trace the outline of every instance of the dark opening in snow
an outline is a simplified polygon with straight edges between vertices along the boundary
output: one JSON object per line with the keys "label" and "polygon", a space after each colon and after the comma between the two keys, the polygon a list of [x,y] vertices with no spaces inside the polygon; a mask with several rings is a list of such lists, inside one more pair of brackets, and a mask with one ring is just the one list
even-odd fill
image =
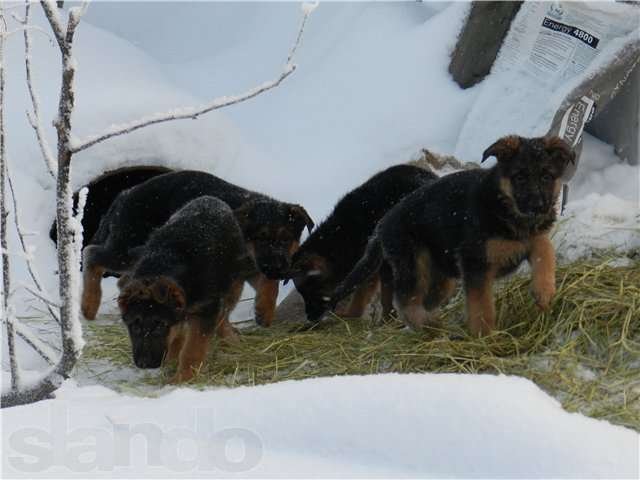
{"label": "dark opening in snow", "polygon": [[[84,234],[83,247],[88,244],[97,230],[100,220],[118,194],[122,191],[145,181],[157,175],[171,171],[169,168],[154,166],[138,166],[119,169],[107,172],[95,179],[87,185],[89,189],[83,220]],[[50,237],[57,245],[57,231],[55,218],[50,231]],[[77,204],[78,192],[74,192],[74,210]]]}

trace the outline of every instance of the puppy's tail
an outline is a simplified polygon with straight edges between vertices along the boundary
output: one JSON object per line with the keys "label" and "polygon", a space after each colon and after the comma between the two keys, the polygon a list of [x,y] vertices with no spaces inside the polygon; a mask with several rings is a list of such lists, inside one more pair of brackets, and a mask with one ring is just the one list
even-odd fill
{"label": "puppy's tail", "polygon": [[364,254],[362,258],[357,263],[353,269],[335,290],[329,303],[329,308],[334,309],[339,302],[351,294],[362,284],[375,274],[381,267],[383,260],[383,252],[381,242],[375,233],[370,239]]}

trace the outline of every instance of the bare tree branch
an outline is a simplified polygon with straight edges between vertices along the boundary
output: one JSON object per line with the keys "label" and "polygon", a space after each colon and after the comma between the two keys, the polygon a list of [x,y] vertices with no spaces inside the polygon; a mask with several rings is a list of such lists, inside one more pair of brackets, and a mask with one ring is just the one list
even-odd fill
{"label": "bare tree branch", "polygon": [[56,360],[58,356],[50,347],[41,341],[35,336],[23,325],[18,321],[13,322],[13,319],[8,318],[4,321],[11,322],[17,336],[19,337],[50,365],[52,366],[56,364]]}
{"label": "bare tree branch", "polygon": [[[57,209],[59,295],[61,300],[60,319],[63,353],[56,370],[57,374],[65,378],[69,375],[80,353],[82,346],[82,339],[77,297],[79,286],[77,282],[79,267],[79,260],[75,243],[76,229],[72,216],[72,192],[70,186],[70,166],[72,153],[70,149],[71,122],[75,101],[74,81],[75,73],[75,62],[72,56],[73,35],[80,19],[83,8],[74,6],[69,12],[67,31],[61,36],[59,43],[62,59],[62,77],[57,119],[55,123],[58,139]],[[60,28],[59,17],[50,0],[40,0],[52,29]]]}
{"label": "bare tree branch", "polygon": [[6,320],[7,339],[11,378],[11,391],[17,391],[19,386],[19,369],[17,363],[15,348],[15,337],[13,325],[9,320],[12,313],[12,308],[9,304],[11,286],[10,279],[10,266],[7,237],[7,220],[8,212],[6,208],[6,180],[7,172],[5,142],[4,103],[5,82],[4,53],[5,35],[7,31],[6,22],[4,14],[4,6],[0,4],[0,246],[2,250],[3,302],[3,315]]}
{"label": "bare tree branch", "polygon": [[238,96],[224,97],[216,99],[206,106],[200,107],[181,108],[166,112],[154,114],[140,119],[127,124],[115,125],[102,134],[87,138],[79,142],[74,142],[72,149],[73,154],[77,153],[106,140],[121,135],[130,133],[142,128],[157,124],[175,120],[196,119],[202,115],[221,108],[243,102],[271,89],[275,88],[295,70],[295,66],[291,66],[286,70],[275,80],[254,88]]}
{"label": "bare tree branch", "polygon": [[71,47],[76,28],[79,24],[82,17],[86,11],[89,5],[89,1],[83,1],[80,6],[73,7],[69,9],[68,21],[67,26],[67,31],[65,37],[68,46]]}
{"label": "bare tree branch", "polygon": [[58,12],[50,0],[41,0],[41,5],[50,24],[56,40],[58,44],[60,49],[66,48],[64,28],[60,17]]}
{"label": "bare tree branch", "polygon": [[56,207],[58,242],[58,256],[59,294],[61,302],[60,315],[60,328],[62,343],[62,355],[53,369],[31,387],[11,391],[2,395],[1,401],[2,407],[34,402],[49,397],[70,374],[80,354],[83,345],[81,327],[79,320],[78,284],[79,260],[77,239],[82,237],[77,232],[77,225],[72,215],[72,194],[70,186],[70,163],[72,154],[70,150],[71,119],[75,101],[74,90],[75,63],[72,56],[73,35],[84,10],[77,7],[70,10],[66,30],[62,25],[59,15],[51,0],[41,0],[41,5],[58,43],[62,59],[62,77],[57,119],[55,123],[58,140]]}
{"label": "bare tree branch", "polygon": [[[37,290],[46,294],[42,286],[37,270],[33,264],[32,257],[29,251],[24,236],[25,238],[19,219],[18,210],[18,206],[12,179],[8,166],[8,162],[6,162],[5,167],[7,171],[7,179],[12,200],[14,215],[14,222],[23,253],[24,253],[27,269]],[[47,303],[47,309],[52,318],[58,323],[61,323],[57,314]]]}
{"label": "bare tree branch", "polygon": [[[158,123],[180,119],[195,118],[213,110],[245,101],[277,86],[296,70],[291,61],[301,41],[307,19],[314,7],[303,8],[304,15],[294,44],[290,52],[284,69],[278,78],[234,97],[222,97],[198,108],[177,109],[163,114],[156,114],[128,124],[114,127],[104,133],[72,145],[72,134],[71,123],[75,100],[74,88],[75,64],[72,54],[74,33],[87,6],[86,2],[69,10],[66,26],[62,22],[52,0],[39,0],[45,15],[53,31],[61,53],[62,65],[62,75],[56,123],[57,140],[56,219],[57,223],[58,245],[57,259],[59,280],[60,314],[59,320],[62,343],[62,354],[56,365],[34,385],[20,390],[14,389],[2,395],[1,402],[2,407],[34,402],[49,397],[71,373],[81,352],[83,341],[79,317],[78,286],[79,260],[82,243],[82,219],[87,190],[83,189],[80,194],[78,204],[78,214],[74,217],[72,213],[73,200],[70,185],[70,169],[73,154],[107,139]],[[54,303],[47,300],[41,289],[32,292],[49,306]],[[35,343],[30,335],[23,332],[24,337]],[[9,329],[12,322],[6,321]]]}
{"label": "bare tree branch", "polygon": [[108,139],[125,134],[153,125],[176,120],[195,119],[202,115],[218,109],[244,102],[278,86],[295,71],[296,65],[291,62],[301,42],[308,17],[314,9],[305,7],[295,41],[289,52],[285,66],[281,74],[275,79],[253,88],[240,95],[219,97],[202,106],[181,108],[153,114],[125,124],[114,125],[101,134],[94,135],[74,142],[71,148],[72,155],[82,151]]}
{"label": "bare tree branch", "polygon": [[49,305],[56,308],[60,308],[60,305],[56,302],[52,300],[47,297],[41,292],[30,287],[30,286],[26,285],[22,285],[25,290],[26,290],[46,305]]}
{"label": "bare tree branch", "polygon": [[308,19],[319,3],[317,2],[310,4],[304,4],[302,8],[303,8],[303,16],[301,20],[300,26],[294,43],[289,52],[286,63],[287,65],[290,64],[298,48],[301,43],[302,37]]}
{"label": "bare tree branch", "polygon": [[[4,34],[5,39],[10,37],[15,34],[22,32],[24,32],[24,30],[30,30],[42,32],[42,31],[39,27],[33,26],[27,27],[21,26],[23,27],[16,28],[12,30],[8,31],[7,30]],[[16,17],[19,18],[21,17]]]}
{"label": "bare tree branch", "polygon": [[34,129],[47,170],[54,180],[56,176],[55,172],[56,166],[54,157],[45,135],[43,131],[39,109],[39,100],[33,86],[31,68],[31,41],[29,29],[29,24],[31,0],[25,0],[25,16],[22,22],[25,28],[23,33],[25,49],[25,57],[26,79],[33,110],[33,114],[27,112],[27,116],[32,127]]}

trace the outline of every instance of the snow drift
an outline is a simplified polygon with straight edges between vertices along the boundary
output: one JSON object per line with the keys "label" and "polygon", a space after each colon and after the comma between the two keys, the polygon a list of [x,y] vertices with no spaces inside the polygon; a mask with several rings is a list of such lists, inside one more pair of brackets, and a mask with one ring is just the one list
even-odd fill
{"label": "snow drift", "polygon": [[[77,388],[70,382],[58,393],[58,399],[3,411],[4,470],[12,475],[36,477],[42,475],[126,477],[153,476],[287,477],[556,478],[637,478],[639,435],[632,431],[561,410],[560,405],[527,380],[514,377],[479,375],[431,375],[427,374],[327,378],[229,390],[199,392],[188,389],[173,390],[156,399],[130,397],[116,394],[102,387]],[[40,445],[36,450],[26,438],[25,430],[38,437]],[[55,427],[57,441],[47,437]]]}

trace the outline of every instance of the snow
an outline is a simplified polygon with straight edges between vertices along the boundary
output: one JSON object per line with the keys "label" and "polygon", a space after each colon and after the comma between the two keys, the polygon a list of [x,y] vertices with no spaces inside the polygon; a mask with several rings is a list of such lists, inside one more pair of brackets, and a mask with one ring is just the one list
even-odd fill
{"label": "snow", "polygon": [[[191,105],[206,105],[210,99],[254,88],[266,79],[277,78],[296,35],[301,15],[315,9],[296,53],[296,71],[280,86],[253,100],[188,121],[153,126],[82,151],[73,159],[72,186],[76,190],[106,170],[144,164],[206,170],[244,186],[305,206],[317,224],[340,196],[383,167],[411,159],[423,148],[477,162],[487,145],[518,123],[526,135],[544,127],[555,98],[547,94],[539,103],[527,83],[510,89],[499,76],[462,91],[447,74],[449,55],[469,9],[466,3],[388,2],[303,4],[206,2],[170,3],[94,2],[85,13],[77,30],[74,54],[76,61],[74,132],[76,145],[134,119]],[[55,400],[2,411],[4,467],[16,473],[10,436],[26,427],[46,428],[56,407],[67,409],[70,425],[109,433],[116,422],[137,425],[147,421],[163,428],[162,440],[169,445],[178,428],[188,428],[198,408],[215,412],[215,431],[205,427],[198,438],[232,426],[258,433],[265,451],[255,469],[237,475],[496,477],[638,477],[638,436],[634,432],[567,412],[528,381],[510,377],[434,375],[383,375],[321,379],[262,387],[200,392],[169,388],[155,393],[159,398],[130,397],[99,387],[66,383]],[[639,247],[639,168],[620,161],[611,147],[586,134],[583,153],[571,187],[568,206],[553,238],[562,262],[590,255],[597,249],[616,250],[621,256]],[[24,82],[23,45],[18,34],[7,42],[7,145],[23,230],[36,233],[25,237],[45,292],[57,292],[55,249],[47,234],[55,213],[54,186],[24,111],[32,107]],[[60,61],[56,46],[37,30],[32,34],[32,71],[44,133],[50,145],[56,145],[51,123],[57,107]],[[116,469],[117,475],[173,474],[172,467],[144,470],[144,443],[132,442],[132,466]],[[23,380],[28,381],[49,366],[17,338]],[[41,317],[43,305],[20,289],[16,314]],[[33,338],[48,342],[57,325],[38,320],[29,323]],[[106,281],[101,313],[116,311],[114,280]],[[12,264],[14,281],[30,284],[27,268],[18,258]],[[482,113],[490,106],[503,112],[501,122],[490,122]],[[38,5],[33,5],[33,22],[49,29]],[[234,318],[248,318],[252,302],[242,302]],[[537,111],[523,125],[521,104],[525,102]],[[19,250],[18,237],[10,230],[12,251]],[[6,354],[3,350],[3,385],[7,385]],[[189,476],[208,475],[209,471],[187,470]],[[94,470],[91,475],[113,476],[111,471]],[[56,466],[49,473],[73,474]],[[230,476],[235,473],[215,470],[214,475]]]}
{"label": "snow", "polygon": [[[204,169],[247,187],[305,206],[315,220],[323,219],[340,196],[383,167],[412,158],[422,148],[449,155],[461,147],[475,111],[482,107],[485,85],[462,91],[447,74],[448,57],[470,6],[464,4],[379,4],[337,3],[316,8],[295,57],[299,68],[280,86],[245,103],[189,121],[158,125],[113,139],[75,155],[71,184],[75,190],[106,170],[149,163],[170,167]],[[131,127],[132,118],[157,119],[153,112],[184,112],[188,105],[206,105],[210,97],[254,88],[266,78],[276,78],[299,27],[302,6],[288,3],[242,4],[193,4],[176,10],[171,4],[154,3],[153,11],[136,4],[127,4],[128,15],[122,15],[119,4],[95,3],[87,10],[78,29],[74,54],[79,66],[76,78],[75,147],[103,133]],[[55,292],[55,250],[46,235],[54,216],[52,180],[44,171],[40,152],[23,112],[31,106],[27,94],[9,98],[9,159],[14,167],[24,229],[40,233],[28,241],[36,249],[44,290]],[[577,202],[591,193],[609,193],[637,203],[638,169],[618,161],[611,148],[587,137],[583,156],[569,200]],[[47,126],[56,108],[57,79],[59,69],[58,52],[44,35],[32,34],[33,84],[41,99],[41,122]],[[23,46],[18,36],[8,43],[8,62],[20,65]],[[24,68],[9,69],[9,89],[23,88]],[[629,231],[612,236],[621,250],[633,242]],[[34,23],[46,26],[40,8],[31,9]],[[115,281],[106,281],[105,300],[115,296]],[[461,159],[478,161],[485,145]],[[115,302],[104,302],[101,312],[115,312]],[[174,30],[185,31],[184,42],[174,42]],[[16,278],[27,278],[23,267],[15,264]],[[50,144],[56,140],[50,127],[46,132]],[[98,24],[120,34],[120,38],[94,25]]]}
{"label": "snow", "polygon": [[[525,136],[538,136],[545,135],[549,129],[556,112],[566,97],[587,78],[591,78],[603,68],[616,58],[616,54],[626,46],[637,41],[640,34],[640,13],[637,8],[615,3],[608,5],[592,3],[585,3],[577,7],[589,9],[594,5],[605,12],[609,10],[617,11],[618,15],[623,14],[625,25],[620,27],[620,36],[608,39],[599,53],[579,75],[570,75],[561,68],[556,75],[534,76],[525,68],[526,59],[518,59],[513,66],[509,51],[501,50],[492,68],[491,75],[478,85],[478,97],[471,109],[461,129],[454,155],[462,159],[472,160],[498,137],[514,133]],[[524,20],[530,17],[542,19],[549,4],[544,2],[531,2],[524,5],[513,21],[524,23],[508,33],[505,43],[513,42],[518,45],[526,40],[517,38],[528,23]],[[534,41],[537,36],[537,30],[530,38]],[[528,51],[523,46],[521,51]]]}
{"label": "snow", "polygon": [[[130,397],[97,386],[79,389],[71,382],[66,382],[54,400],[3,410],[4,473],[21,477],[94,475],[107,478],[151,476],[192,477],[295,477],[546,478],[638,478],[638,433],[565,411],[531,382],[517,377],[478,375],[390,375],[334,377],[256,387],[206,391],[168,388],[158,399]],[[39,449],[28,446],[27,433],[39,439]],[[57,432],[51,445],[51,431]]]}
{"label": "snow", "polygon": [[317,1],[313,2],[306,2],[302,3],[301,8],[302,12],[306,15],[308,15],[315,11],[319,4],[319,3],[320,2]]}

